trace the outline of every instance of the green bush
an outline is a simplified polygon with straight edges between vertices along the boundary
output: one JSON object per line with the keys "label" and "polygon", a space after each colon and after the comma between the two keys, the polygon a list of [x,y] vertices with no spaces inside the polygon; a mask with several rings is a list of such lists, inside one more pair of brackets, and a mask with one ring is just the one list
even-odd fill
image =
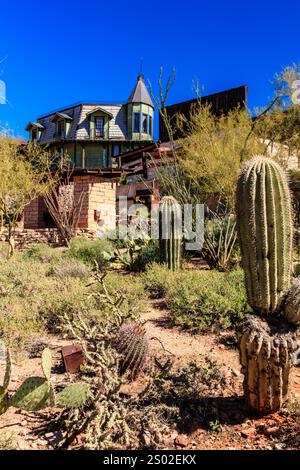
{"label": "green bush", "polygon": [[73,258],[78,259],[89,265],[94,267],[94,262],[96,261],[100,268],[107,266],[113,253],[113,248],[112,243],[108,240],[104,239],[92,240],[87,239],[83,237],[76,237],[71,240],[70,244],[70,248],[68,254]]}
{"label": "green bush", "polygon": [[152,264],[153,263],[159,262],[160,257],[159,253],[159,249],[158,242],[157,242],[153,240],[144,246],[142,246],[140,250],[137,253],[137,255],[134,261],[133,267],[133,271],[145,271],[148,265]]}
{"label": "green bush", "polygon": [[167,294],[170,287],[174,281],[178,274],[174,272],[169,270],[165,265],[157,263],[152,263],[146,267],[146,271],[141,276],[146,290],[149,294],[151,298],[164,298]]}
{"label": "green bush", "polygon": [[210,330],[217,331],[220,329],[228,328],[240,322],[249,309],[247,302],[244,281],[244,274],[240,269],[226,274],[215,271],[194,271],[178,273],[172,284],[168,286],[166,297],[166,303],[174,323],[195,332]]}
{"label": "green bush", "polygon": [[42,263],[49,263],[59,258],[60,257],[60,253],[56,250],[48,245],[44,243],[33,243],[26,248],[23,253],[24,258],[30,258],[33,260],[39,261]]}
{"label": "green bush", "polygon": [[128,312],[131,311],[135,315],[140,314],[143,310],[147,308],[147,296],[144,289],[144,285],[142,280],[140,277],[130,274],[120,274],[112,272],[108,273],[105,279],[105,283],[109,291],[112,291],[124,296],[123,306]]}
{"label": "green bush", "polygon": [[59,278],[73,277],[74,278],[86,278],[90,276],[91,272],[88,266],[82,261],[65,257],[60,259],[57,263],[53,264],[47,274],[54,277]]}

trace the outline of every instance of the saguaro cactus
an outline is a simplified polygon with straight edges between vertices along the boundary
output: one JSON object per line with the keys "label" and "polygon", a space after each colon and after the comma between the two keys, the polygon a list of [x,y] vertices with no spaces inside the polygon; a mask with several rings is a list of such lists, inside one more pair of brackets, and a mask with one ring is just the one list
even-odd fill
{"label": "saguaro cactus", "polygon": [[161,261],[167,264],[168,268],[175,271],[179,269],[181,264],[181,253],[182,231],[181,209],[179,204],[175,198],[171,196],[164,196],[161,200],[159,206],[159,244]]}
{"label": "saguaro cactus", "polygon": [[297,346],[294,326],[274,318],[282,313],[285,296],[290,285],[292,269],[292,240],[293,234],[291,200],[289,189],[284,172],[276,162],[269,158],[255,157],[244,167],[238,179],[236,196],[237,206],[237,225],[242,257],[248,300],[255,313],[247,317],[240,331],[240,355],[244,380],[244,391],[250,410],[261,413],[266,413],[278,410],[287,397],[289,374],[292,364],[292,354]]}
{"label": "saguaro cactus", "polygon": [[283,170],[275,162],[268,158],[255,157],[245,167],[238,178],[237,189],[237,223],[248,297],[250,305],[260,314],[272,314],[278,308],[284,294],[290,286],[292,267],[292,242],[293,234],[291,200],[289,189]]}

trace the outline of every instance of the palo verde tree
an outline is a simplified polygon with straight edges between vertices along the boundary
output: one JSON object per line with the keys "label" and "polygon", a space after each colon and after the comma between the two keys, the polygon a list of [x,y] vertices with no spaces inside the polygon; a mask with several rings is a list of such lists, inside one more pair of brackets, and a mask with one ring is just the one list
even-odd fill
{"label": "palo verde tree", "polygon": [[7,228],[8,249],[7,256],[10,257],[14,254],[14,241],[16,228],[26,205],[30,204],[34,199],[45,194],[53,184],[54,180],[49,181],[48,175],[49,171],[55,160],[55,156],[51,156],[49,152],[45,151],[34,143],[30,143],[25,146],[21,146],[18,140],[11,137],[4,133],[0,138],[0,229]]}

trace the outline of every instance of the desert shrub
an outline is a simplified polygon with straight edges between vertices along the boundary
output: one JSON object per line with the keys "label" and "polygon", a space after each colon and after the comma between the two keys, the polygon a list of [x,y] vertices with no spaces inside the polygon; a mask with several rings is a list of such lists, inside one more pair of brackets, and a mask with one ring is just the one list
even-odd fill
{"label": "desert shrub", "polygon": [[87,278],[91,272],[88,266],[82,261],[75,259],[64,257],[56,263],[52,265],[47,274],[54,277],[59,278],[73,277],[74,278]]}
{"label": "desert shrub", "polygon": [[100,268],[107,266],[112,255],[113,251],[113,246],[111,242],[106,239],[90,240],[83,237],[76,237],[71,240],[70,244],[70,248],[68,253],[70,257],[80,260],[89,265],[94,267],[94,262],[96,261]]}
{"label": "desert shrub", "polygon": [[0,266],[0,336],[5,337],[8,343],[14,346],[21,345],[28,337],[42,334],[47,331],[55,331],[62,311],[75,313],[83,309],[93,311],[93,300],[85,297],[86,290],[85,286],[86,280],[71,278],[58,278],[47,276],[49,266],[29,257],[23,257],[21,253],[16,253],[12,259],[4,261]]}
{"label": "desert shrub", "polygon": [[169,287],[174,281],[174,280],[179,274],[169,270],[165,265],[157,263],[153,263],[148,265],[145,272],[141,277],[143,281],[145,289],[149,294],[151,298],[163,298],[167,295]]}
{"label": "desert shrub", "polygon": [[34,260],[39,261],[42,263],[49,263],[53,261],[59,257],[60,253],[53,248],[52,248],[48,245],[44,243],[33,243],[26,248],[23,253],[24,258],[30,258]]}
{"label": "desert shrub", "polygon": [[222,328],[227,328],[233,326],[241,320],[249,309],[247,303],[244,282],[244,274],[240,269],[229,273],[222,273],[215,271],[192,271],[179,273],[176,277],[176,282],[169,284],[166,296],[166,303],[174,323],[184,328],[188,328],[195,332],[209,330],[216,331]]}
{"label": "desert shrub", "polygon": [[138,252],[133,264],[133,271],[145,271],[148,265],[152,264],[153,263],[159,262],[160,257],[159,253],[159,249],[158,242],[157,242],[153,240],[144,246],[142,246],[140,250]]}
{"label": "desert shrub", "polygon": [[109,291],[115,292],[115,294],[124,295],[123,308],[128,311],[131,311],[134,315],[139,314],[143,310],[147,308],[147,296],[145,292],[143,282],[141,278],[128,273],[129,274],[120,274],[112,272],[108,273],[105,279],[105,283]]}

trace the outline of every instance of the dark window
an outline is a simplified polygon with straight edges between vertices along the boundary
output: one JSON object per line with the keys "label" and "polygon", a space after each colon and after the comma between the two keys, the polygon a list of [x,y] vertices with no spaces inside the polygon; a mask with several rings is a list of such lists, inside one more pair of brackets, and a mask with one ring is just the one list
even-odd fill
{"label": "dark window", "polygon": [[146,114],[143,114],[142,117],[142,131],[143,133],[147,133],[148,131],[147,121],[148,117]]}
{"label": "dark window", "polygon": [[33,140],[37,140],[38,132],[37,134],[37,129],[35,128],[36,129],[32,129],[31,134],[32,141]]}
{"label": "dark window", "polygon": [[121,153],[121,149],[119,144],[114,144],[113,147],[113,157],[117,156]]}
{"label": "dark window", "polygon": [[149,134],[152,135],[152,116],[149,115]]}
{"label": "dark window", "polygon": [[104,117],[95,117],[95,138],[100,138],[104,137]]}
{"label": "dark window", "polygon": [[65,128],[65,124],[64,121],[60,120],[58,121],[57,122],[57,137],[64,137]]}
{"label": "dark window", "polygon": [[140,113],[134,113],[134,123],[133,132],[140,132]]}

